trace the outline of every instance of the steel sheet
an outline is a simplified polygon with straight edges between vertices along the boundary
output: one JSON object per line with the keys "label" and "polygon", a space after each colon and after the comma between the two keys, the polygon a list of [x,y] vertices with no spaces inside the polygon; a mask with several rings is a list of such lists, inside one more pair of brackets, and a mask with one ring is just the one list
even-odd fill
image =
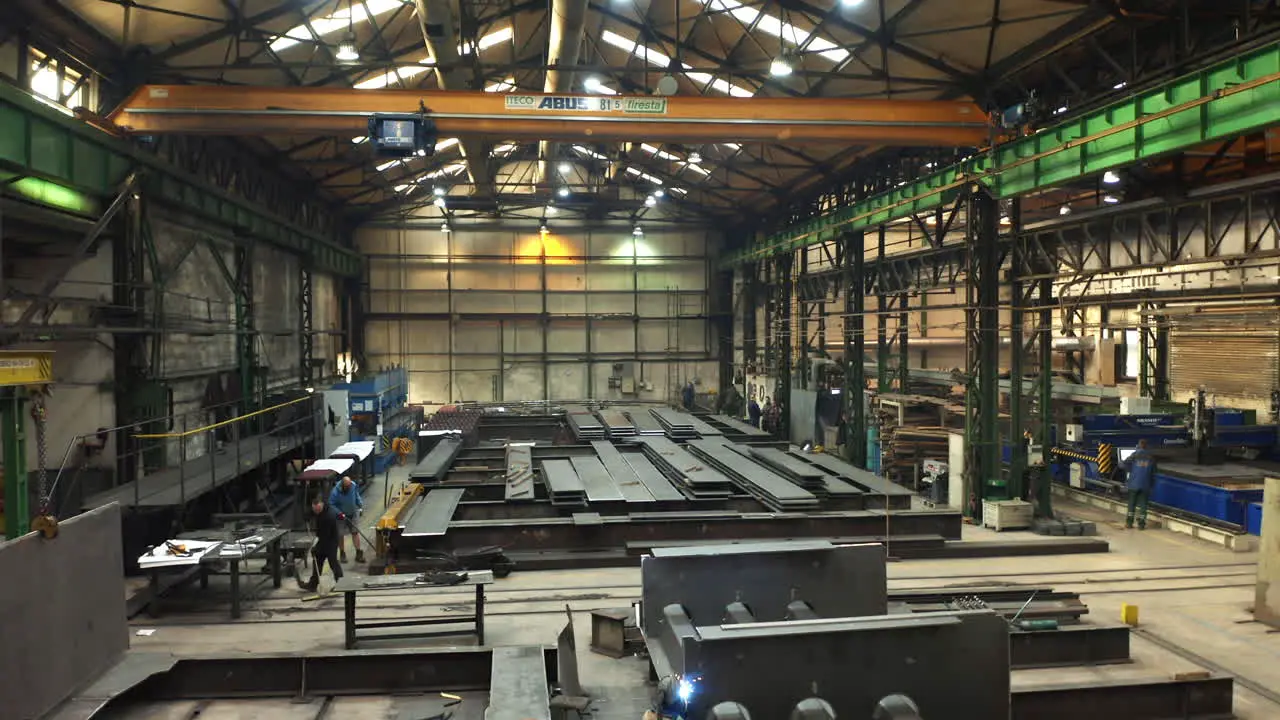
{"label": "steel sheet", "polygon": [[626,503],[648,503],[654,501],[654,497],[614,445],[607,441],[593,441],[591,445],[603,466],[619,489]]}
{"label": "steel sheet", "polygon": [[436,488],[430,490],[416,505],[402,526],[401,536],[406,537],[425,537],[445,535],[458,505],[464,495],[464,490],[455,488]]}
{"label": "steel sheet", "polygon": [[590,502],[614,502],[624,500],[624,496],[600,460],[594,457],[574,457],[570,461],[586,491],[587,497]]}
{"label": "steel sheet", "polygon": [[879,615],[887,611],[886,569],[882,545],[835,546],[819,539],[730,545],[703,545],[695,547],[654,548],[651,556],[642,558],[642,629],[648,634],[658,633],[664,606],[681,603],[695,624],[704,625],[720,622],[726,606],[734,602],[746,603],[759,621],[785,620],[789,603],[798,598],[810,604],[819,615],[826,617]]}

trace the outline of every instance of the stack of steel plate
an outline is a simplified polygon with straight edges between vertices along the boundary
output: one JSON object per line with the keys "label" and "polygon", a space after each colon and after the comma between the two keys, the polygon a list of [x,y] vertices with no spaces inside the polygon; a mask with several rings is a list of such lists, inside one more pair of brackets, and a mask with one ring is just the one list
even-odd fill
{"label": "stack of steel plate", "polygon": [[617,409],[604,409],[597,412],[598,417],[606,430],[609,438],[614,439],[635,437],[636,433],[636,428],[623,412]]}
{"label": "stack of steel plate", "polygon": [[825,494],[824,478],[828,475],[817,468],[788,455],[784,452],[775,448],[753,448],[736,444],[733,449],[763,465],[772,471],[810,492],[820,496]]}
{"label": "stack of steel plate", "polygon": [[624,412],[632,422],[637,435],[642,436],[660,436],[665,433],[662,426],[648,408],[636,407],[624,408]]}
{"label": "stack of steel plate", "polygon": [[808,510],[817,508],[819,501],[814,494],[765,468],[735,450],[731,444],[711,439],[689,441],[686,446],[692,453],[734,480],[736,484],[767,507],[777,511]]}
{"label": "stack of steel plate", "polygon": [[666,436],[672,439],[681,440],[694,439],[698,436],[693,424],[694,416],[669,408],[657,408],[652,411],[662,427]]}
{"label": "stack of steel plate", "polygon": [[910,509],[914,493],[886,479],[859,468],[830,454],[822,453],[806,453],[799,447],[791,446],[789,452],[791,456],[817,467],[847,482],[862,491],[868,502],[867,507],[885,507],[889,509]]}
{"label": "stack of steel plate", "polygon": [[[613,444],[606,441],[595,441],[591,444],[605,470],[621,492],[625,501],[629,503],[642,503],[653,502],[655,497]],[[659,479],[670,488],[669,484],[658,475]],[[641,459],[643,456],[635,455]],[[671,488],[671,492],[676,492]]]}
{"label": "stack of steel plate", "polygon": [[732,494],[732,482],[722,474],[691,455],[683,448],[666,438],[654,437],[647,437],[642,439],[642,447],[644,454],[662,474],[690,497],[697,499],[726,498]]}
{"label": "stack of steel plate", "polygon": [[546,460],[541,463],[543,480],[546,487],[552,505],[563,505],[582,506],[587,504],[587,495],[586,488],[569,460]]}
{"label": "stack of steel plate", "polygon": [[718,437],[724,435],[723,431],[695,416],[690,416],[690,423],[697,434],[701,437]]}
{"label": "stack of steel plate", "polygon": [[513,443],[506,446],[505,489],[505,500],[509,501],[518,500],[534,500],[536,496],[533,474],[532,455],[532,443]]}
{"label": "stack of steel plate", "polygon": [[604,427],[592,412],[581,406],[570,406],[565,408],[567,421],[576,438],[580,441],[586,442],[605,439],[606,435]]}
{"label": "stack of steel plate", "polygon": [[586,491],[588,502],[617,502],[624,501],[625,497],[614,480],[598,458],[587,456],[570,458],[570,461]]}
{"label": "stack of steel plate", "polygon": [[728,428],[731,432],[740,434],[754,438],[767,438],[771,435],[767,432],[740,420],[724,415],[711,415],[710,419]]}
{"label": "stack of steel plate", "polygon": [[409,473],[410,479],[415,482],[438,482],[442,480],[450,468],[463,446],[463,440],[459,437],[448,436],[440,439],[432,450]]}
{"label": "stack of steel plate", "polygon": [[685,495],[681,493],[643,453],[628,453],[621,456],[655,501],[687,501]]}

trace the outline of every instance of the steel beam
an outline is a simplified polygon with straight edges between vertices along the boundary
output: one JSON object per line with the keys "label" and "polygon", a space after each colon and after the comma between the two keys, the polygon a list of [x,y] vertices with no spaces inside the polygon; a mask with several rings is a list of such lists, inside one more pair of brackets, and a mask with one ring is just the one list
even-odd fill
{"label": "steel beam", "polygon": [[961,506],[970,517],[980,517],[983,499],[1003,497],[1006,493],[1005,483],[1001,475],[1001,450],[999,430],[999,288],[998,207],[996,201],[984,187],[975,184],[970,188],[966,203],[966,218],[968,223],[965,321],[966,327],[966,410],[965,438],[966,444],[965,486],[967,497],[951,499]]}
{"label": "steel beam", "polygon": [[313,260],[315,269],[344,276],[359,275],[360,255],[336,242],[337,234],[327,236],[283,218],[276,210],[233,194],[133,144],[117,138],[90,125],[65,116],[33,99],[30,95],[11,85],[0,85],[0,169],[22,175],[3,188],[6,195],[28,189],[21,197],[77,215],[98,216],[97,208],[115,195],[124,179],[136,171],[143,178],[142,193],[152,200],[232,230],[247,240],[259,240]]}
{"label": "steel beam", "polygon": [[[823,98],[717,98],[702,96],[580,96],[388,89],[371,92],[348,88],[316,87],[234,87],[169,85],[140,87],[109,118],[119,126],[137,134],[214,134],[248,136],[298,133],[348,135],[365,131],[372,113],[417,113],[422,103],[442,134],[470,137],[481,135],[517,140],[630,141],[643,136],[651,141],[722,142],[727,132],[740,142],[837,142],[937,147],[976,147],[988,141],[988,117],[975,103],[950,101],[890,101]],[[561,101],[541,107],[544,97]],[[527,97],[530,105],[513,103]]]}
{"label": "steel beam", "polygon": [[1280,43],[1275,43],[1143,91],[1106,107],[1008,143],[924,177],[774,233],[760,243],[725,260],[731,264],[759,258],[830,240],[843,231],[863,229],[951,204],[969,183],[982,182],[997,197],[1010,197],[1069,182],[1148,159],[1247,134],[1273,125],[1280,95]]}
{"label": "steel beam", "polygon": [[844,298],[844,351],[843,358],[845,377],[843,401],[847,426],[846,431],[845,458],[855,466],[865,470],[867,463],[867,430],[865,384],[865,343],[864,316],[865,298],[863,232],[848,232],[842,238],[843,246],[842,291]]}

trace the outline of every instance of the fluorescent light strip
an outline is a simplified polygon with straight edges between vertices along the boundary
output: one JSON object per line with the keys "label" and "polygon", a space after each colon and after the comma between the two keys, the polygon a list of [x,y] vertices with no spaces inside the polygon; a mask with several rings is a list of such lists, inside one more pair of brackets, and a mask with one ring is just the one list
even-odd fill
{"label": "fluorescent light strip", "polygon": [[574,145],[573,149],[580,154],[599,160],[608,160],[607,156],[593,151],[586,147],[579,145]]}
{"label": "fluorescent light strip", "polygon": [[691,169],[699,173],[704,176],[710,175],[710,171],[703,168],[698,165],[690,163],[686,160],[652,145],[643,142],[640,147],[647,152],[660,158],[666,160],[673,162],[683,167]]}
{"label": "fluorescent light strip", "polygon": [[[407,64],[382,74],[373,76],[354,84],[353,88],[364,90],[385,88],[395,83],[410,80],[434,68],[434,59],[428,56],[421,59],[415,64]],[[492,47],[513,37],[513,29],[508,26],[494,31],[481,38],[478,44],[481,51]]]}
{"label": "fluorescent light strip", "polygon": [[628,166],[625,170],[627,173],[640,178],[657,185],[663,185],[663,180],[648,174],[632,166]]}
{"label": "fluorescent light strip", "polygon": [[505,143],[494,147],[491,153],[491,156],[496,157],[504,157],[514,152],[520,145],[513,143]]}
{"label": "fluorescent light strip", "polygon": [[[307,24],[295,26],[282,35],[274,39],[269,46],[271,50],[277,53],[305,42],[317,42],[322,37],[368,21],[370,17],[376,17],[390,12],[407,4],[404,0],[367,0],[347,8],[343,8],[326,17],[310,19],[309,28]],[[349,14],[349,10],[354,11],[353,15]]]}
{"label": "fluorescent light strip", "polygon": [[[663,53],[656,51],[611,31],[605,30],[601,37],[605,42],[640,58],[650,65],[667,69],[672,63],[671,59]],[[716,91],[734,97],[752,97],[756,94],[753,90],[734,84],[722,79],[713,77],[710,73],[696,72],[685,72],[686,76],[692,80]],[[681,67],[687,71],[692,67],[682,62]]]}
{"label": "fluorescent light strip", "polygon": [[780,39],[797,47],[804,47],[808,51],[812,51],[835,63],[843,62],[850,57],[850,53],[827,40],[816,36],[816,32],[809,32],[801,29],[790,23],[784,22],[776,16],[761,12],[736,0],[698,0],[713,10],[725,12],[733,16],[745,26],[755,28]]}

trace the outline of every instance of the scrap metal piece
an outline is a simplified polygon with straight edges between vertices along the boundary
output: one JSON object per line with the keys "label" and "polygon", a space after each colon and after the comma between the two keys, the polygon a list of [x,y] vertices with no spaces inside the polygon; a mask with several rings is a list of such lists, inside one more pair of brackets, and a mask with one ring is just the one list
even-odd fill
{"label": "scrap metal piece", "polygon": [[505,500],[509,501],[520,500],[532,500],[536,498],[532,459],[532,443],[510,443],[505,446],[506,455],[505,490]]}

